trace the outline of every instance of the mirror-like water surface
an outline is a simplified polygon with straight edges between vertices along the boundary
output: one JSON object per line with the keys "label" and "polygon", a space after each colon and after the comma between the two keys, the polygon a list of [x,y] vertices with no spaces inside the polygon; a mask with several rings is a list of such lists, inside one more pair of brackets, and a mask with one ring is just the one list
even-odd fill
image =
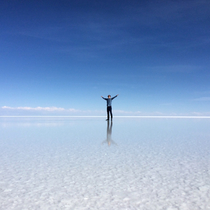
{"label": "mirror-like water surface", "polygon": [[137,209],[153,210],[164,209],[177,209],[186,210],[209,209],[210,191],[210,119],[149,119],[115,118],[113,123],[108,123],[102,118],[0,118],[0,210],[25,209],[51,209]]}

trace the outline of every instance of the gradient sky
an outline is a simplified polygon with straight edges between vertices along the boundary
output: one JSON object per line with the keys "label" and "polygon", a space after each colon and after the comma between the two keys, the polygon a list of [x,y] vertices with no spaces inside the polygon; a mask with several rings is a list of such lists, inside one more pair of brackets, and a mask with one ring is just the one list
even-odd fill
{"label": "gradient sky", "polygon": [[116,115],[210,115],[210,0],[150,0],[146,1],[120,0],[93,1],[81,0],[74,1],[62,0],[39,1],[35,0],[25,1],[7,0],[0,2],[0,115],[105,115],[106,102],[101,99],[101,95],[105,97],[109,94],[113,95],[120,94],[113,102],[113,110]]}

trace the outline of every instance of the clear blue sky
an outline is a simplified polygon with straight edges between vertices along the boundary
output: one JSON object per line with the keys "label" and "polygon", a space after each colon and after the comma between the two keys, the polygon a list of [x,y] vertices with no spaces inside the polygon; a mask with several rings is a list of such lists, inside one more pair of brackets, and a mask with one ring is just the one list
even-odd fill
{"label": "clear blue sky", "polygon": [[116,115],[210,115],[210,0],[204,0],[166,0],[160,1],[150,0],[146,1],[120,0],[93,1],[81,0],[74,1],[62,0],[39,1],[35,0],[25,1],[6,0],[0,2],[0,115],[105,115],[106,102],[101,99],[101,95],[105,97],[109,94],[113,95],[120,94],[113,102],[113,108]]}

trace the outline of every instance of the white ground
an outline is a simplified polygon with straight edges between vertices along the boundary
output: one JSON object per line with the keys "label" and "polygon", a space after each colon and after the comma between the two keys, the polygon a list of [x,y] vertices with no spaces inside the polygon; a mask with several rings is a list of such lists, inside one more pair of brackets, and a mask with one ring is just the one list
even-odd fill
{"label": "white ground", "polygon": [[152,121],[152,119],[140,121],[122,120],[116,120],[113,124],[111,136],[115,143],[110,145],[102,143],[106,138],[106,122],[98,119],[90,121],[85,120],[56,122],[34,123],[0,122],[0,130],[2,134],[0,138],[0,210],[41,210],[90,209],[121,210],[125,209],[156,210],[170,210],[174,209],[187,210],[210,210],[210,131],[208,131],[210,120],[195,121],[185,120]]}

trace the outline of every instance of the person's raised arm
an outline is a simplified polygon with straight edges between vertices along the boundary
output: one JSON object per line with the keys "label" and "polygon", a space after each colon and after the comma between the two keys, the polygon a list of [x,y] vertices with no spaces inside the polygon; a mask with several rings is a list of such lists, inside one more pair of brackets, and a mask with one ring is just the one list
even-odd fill
{"label": "person's raised arm", "polygon": [[120,94],[117,94],[117,95],[111,98],[112,100],[118,96]]}

